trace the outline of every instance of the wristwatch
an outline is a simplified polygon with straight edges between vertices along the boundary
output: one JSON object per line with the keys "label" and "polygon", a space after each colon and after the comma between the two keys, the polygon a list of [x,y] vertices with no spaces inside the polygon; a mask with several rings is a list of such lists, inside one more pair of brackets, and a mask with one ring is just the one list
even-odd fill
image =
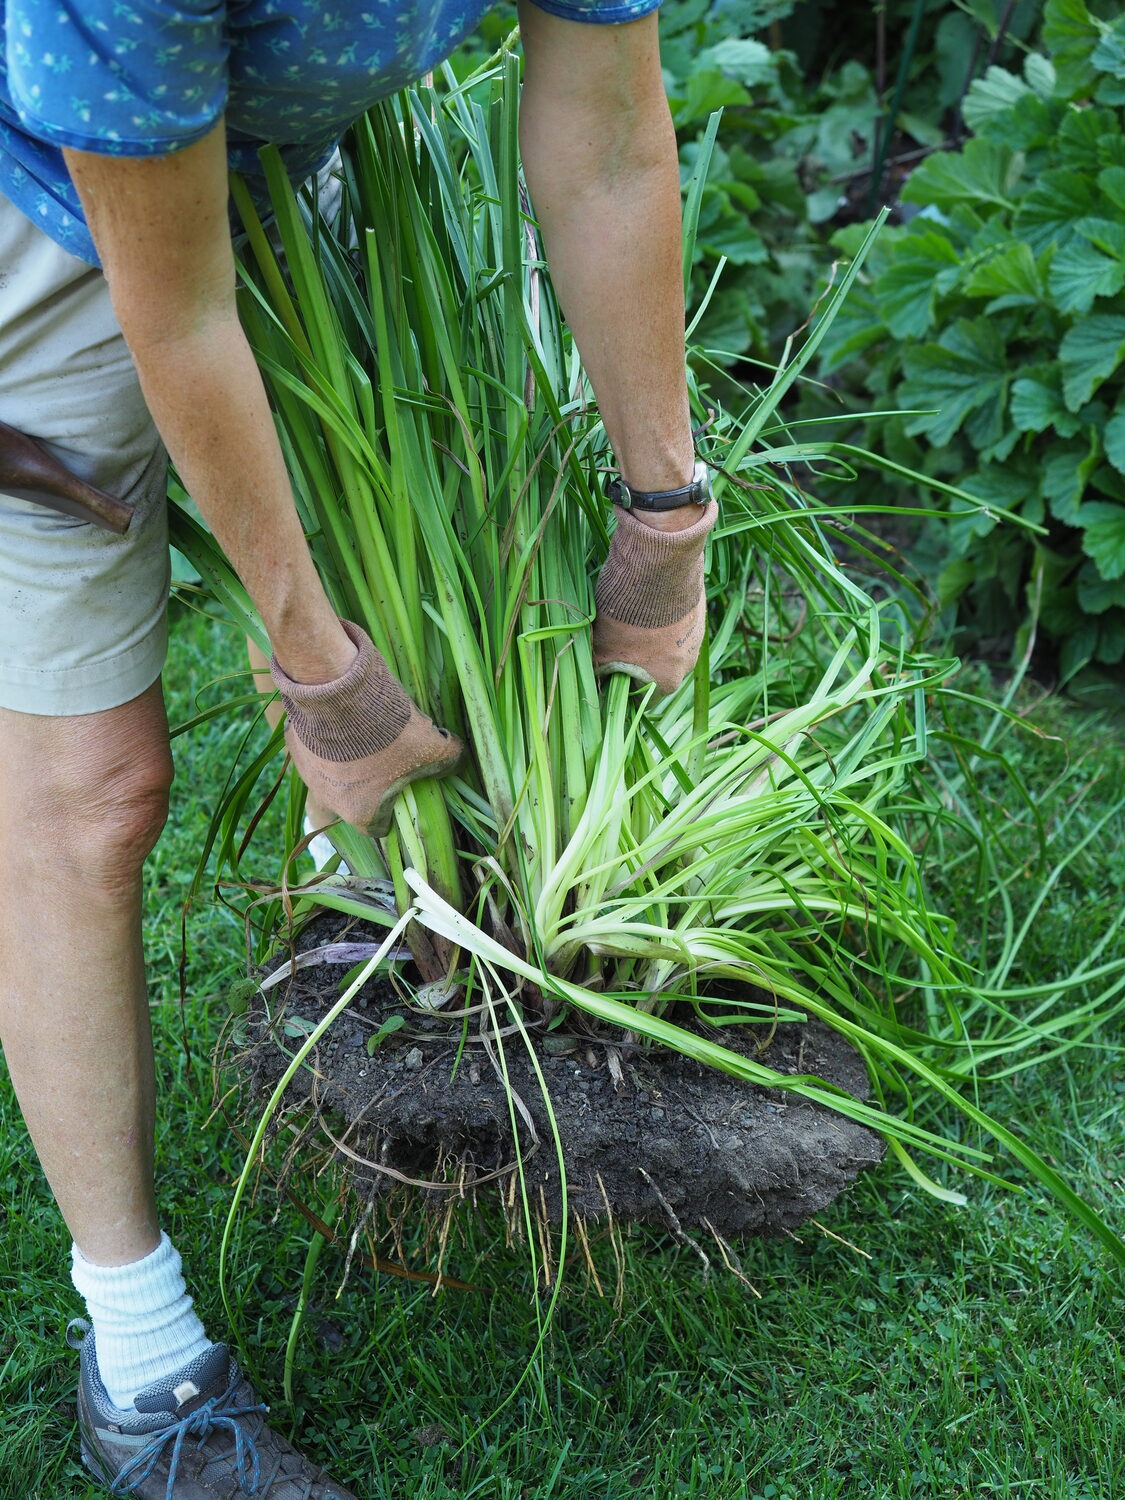
{"label": "wristwatch", "polygon": [[613,480],[607,485],[607,495],[611,501],[625,509],[633,508],[652,511],[661,511],[675,509],[690,504],[705,506],[711,498],[710,472],[706,464],[700,461],[695,464],[691,482],[684,486],[666,491],[648,492],[631,487],[621,476]]}

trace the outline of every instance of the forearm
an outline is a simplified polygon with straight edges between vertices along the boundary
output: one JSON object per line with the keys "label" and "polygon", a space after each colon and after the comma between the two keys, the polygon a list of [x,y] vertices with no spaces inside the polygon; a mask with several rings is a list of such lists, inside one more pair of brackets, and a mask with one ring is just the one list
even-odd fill
{"label": "forearm", "polygon": [[527,180],[557,294],[575,338],[624,478],[641,489],[677,488],[691,477],[693,454],[684,360],[684,309],[681,262],[681,201],[676,142],[656,63],[644,69],[634,88],[604,101],[562,96],[530,72],[521,107],[521,145]]}
{"label": "forearm", "polygon": [[323,592],[308,552],[259,372],[233,310],[177,336],[151,341],[136,330],[130,344],[148,406],[183,482],[255,603],[276,653],[291,676],[304,681],[327,680],[343,671],[353,655]]}
{"label": "forearm", "polygon": [[114,158],[67,150],[65,156],[101,256],[117,318],[135,362],[148,407],[182,479],[258,607],[277,656],[292,678],[321,683],[341,674],[355,653],[329,605],[308,553],[259,372],[240,326],[235,301],[235,272],[227,214],[227,171],[224,129],[221,124],[204,139],[167,157]]}

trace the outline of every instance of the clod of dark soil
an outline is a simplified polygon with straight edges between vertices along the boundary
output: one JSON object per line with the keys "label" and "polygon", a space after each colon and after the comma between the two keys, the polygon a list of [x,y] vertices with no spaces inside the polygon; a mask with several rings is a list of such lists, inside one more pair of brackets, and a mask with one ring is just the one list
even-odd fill
{"label": "clod of dark soil", "polygon": [[[623,1048],[609,1036],[560,1037],[557,1031],[535,1038],[536,1052],[562,1143],[570,1211],[589,1221],[607,1218],[660,1225],[676,1233],[696,1226],[723,1236],[780,1234],[806,1221],[834,1200],[865,1167],[881,1161],[885,1147],[880,1135],[794,1093],[757,1087],[654,1046]],[[560,1177],[546,1101],[526,1048],[518,1036],[504,1038],[504,1064],[518,1103],[511,1107],[491,1049],[472,1033],[481,1020],[475,1017],[463,1047],[461,1023],[403,1006],[388,981],[371,982],[336,1022],[286,1090],[285,1107],[313,1109],[364,1196],[379,1196],[406,1183],[444,1203],[452,1192],[497,1192],[510,1204],[515,1184],[514,1114],[530,1193],[549,1219],[557,1222],[561,1208]],[[338,998],[347,964],[309,967],[252,1002],[246,1039],[238,1055],[259,1101],[273,1089],[302,1039]],[[867,1093],[866,1069],[850,1045],[833,1030],[812,1019],[802,1024],[726,1027],[712,1035],[779,1072],[812,1074],[862,1099]],[[299,950],[339,937],[320,917],[297,941]],[[402,1016],[402,1025],[369,1052],[368,1043],[389,1016]],[[367,935],[353,925],[346,936],[352,943]],[[698,1024],[689,1012],[675,1018],[684,1026]]]}

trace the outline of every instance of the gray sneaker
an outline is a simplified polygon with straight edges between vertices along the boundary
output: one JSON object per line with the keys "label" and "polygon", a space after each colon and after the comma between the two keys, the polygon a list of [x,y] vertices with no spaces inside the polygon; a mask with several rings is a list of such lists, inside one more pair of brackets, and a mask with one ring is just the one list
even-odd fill
{"label": "gray sneaker", "polygon": [[81,1351],[78,1414],[83,1462],[115,1496],[134,1495],[140,1500],[233,1500],[252,1495],[258,1500],[356,1500],[355,1496],[297,1453],[289,1443],[265,1424],[266,1406],[259,1402],[251,1385],[240,1374],[225,1345],[220,1343],[173,1375],[140,1391],[133,1411],[121,1411],[111,1403],[98,1372],[93,1332],[82,1319],[68,1326],[67,1341]]}

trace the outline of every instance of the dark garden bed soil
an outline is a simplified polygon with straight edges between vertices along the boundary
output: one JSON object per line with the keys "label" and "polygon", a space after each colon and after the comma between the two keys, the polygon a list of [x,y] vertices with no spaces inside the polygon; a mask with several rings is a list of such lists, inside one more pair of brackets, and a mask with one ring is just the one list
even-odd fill
{"label": "dark garden bed soil", "polygon": [[[882,1137],[832,1111],[786,1091],[757,1087],[654,1046],[621,1046],[621,1036],[532,1034],[563,1148],[570,1212],[587,1221],[648,1222],[679,1233],[691,1228],[722,1236],[781,1234],[817,1214],[884,1153]],[[450,1197],[495,1194],[509,1208],[517,1206],[512,1117],[515,1112],[530,1198],[547,1220],[557,1223],[561,1207],[560,1176],[547,1108],[537,1074],[518,1035],[504,1038],[504,1066],[519,1104],[511,1108],[494,1058],[476,1035],[478,1016],[462,1046],[462,1023],[407,1008],[387,980],[372,981],[336,1021],[286,1090],[283,1109],[315,1117],[365,1199],[402,1191],[404,1181],[444,1208]],[[308,967],[252,1001],[236,1062],[249,1073],[253,1108],[260,1109],[310,1028],[339,998],[348,963]],[[833,1030],[813,1020],[803,1023],[707,1028],[710,1036],[784,1074],[811,1073],[862,1098],[867,1094],[867,1074],[855,1051]],[[342,918],[320,917],[299,936],[298,950],[341,939]],[[369,1053],[368,1044],[389,1015],[404,1021]],[[352,943],[380,934],[352,923],[345,937]],[[701,1027],[687,1007],[679,1024]]]}

